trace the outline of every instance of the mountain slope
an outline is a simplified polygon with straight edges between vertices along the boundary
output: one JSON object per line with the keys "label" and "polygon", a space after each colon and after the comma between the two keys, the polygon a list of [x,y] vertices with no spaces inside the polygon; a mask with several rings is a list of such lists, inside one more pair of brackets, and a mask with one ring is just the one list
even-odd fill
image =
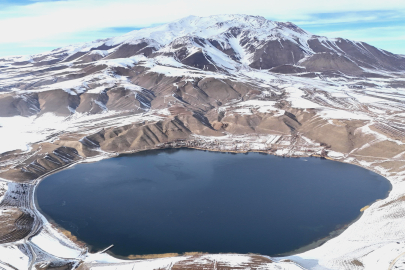
{"label": "mountain slope", "polygon": [[[60,62],[68,62],[79,59],[83,62],[91,62],[102,58],[107,59],[125,58],[137,55],[144,55],[149,58],[154,58],[160,55],[171,56],[180,62],[184,59],[193,55],[206,55],[205,61],[209,63],[211,58],[219,67],[227,62],[226,68],[235,67],[241,64],[256,68],[267,69],[285,64],[296,65],[303,59],[316,55],[321,59],[322,55],[333,54],[343,55],[362,68],[381,69],[395,71],[405,69],[405,61],[403,57],[376,48],[362,42],[356,42],[341,38],[331,39],[313,35],[291,23],[285,23],[270,21],[262,17],[241,15],[220,15],[203,18],[192,16],[167,24],[152,28],[137,30],[121,36],[54,50],[50,53],[34,56],[26,61],[14,63],[16,65],[22,65],[30,62],[37,66],[53,64]],[[187,64],[192,66],[197,64],[192,61]],[[344,68],[338,71],[345,72]]]}
{"label": "mountain slope", "polygon": [[[343,81],[362,81],[362,77],[391,77],[405,69],[405,58],[373,47],[364,43],[341,39],[330,39],[312,35],[293,24],[270,21],[262,17],[241,15],[221,15],[203,18],[192,16],[165,25],[134,31],[118,37],[65,47],[47,53],[25,57],[12,57],[0,59],[0,89],[4,94],[0,96],[1,109],[0,116],[22,115],[26,116],[50,112],[66,116],[76,112],[94,114],[109,110],[143,112],[152,109],[165,108],[168,97],[203,114],[216,107],[231,100],[245,95],[249,90],[237,91],[234,86],[242,89],[255,88],[245,77],[252,71],[260,71],[268,77],[275,79],[277,73],[294,74],[298,77],[321,78],[339,78]],[[202,90],[198,82],[203,78],[211,78],[212,87],[219,87],[213,80],[228,78],[235,81],[221,86],[222,91]],[[177,83],[185,78],[196,78],[185,83],[181,87]]]}
{"label": "mountain slope", "polygon": [[[29,227],[15,226],[15,219],[2,210],[0,220],[15,231],[0,236],[7,247],[0,244],[0,267],[7,269],[60,269],[81,265],[78,269],[116,268],[121,269],[140,267],[161,268],[208,267],[222,265],[226,267],[277,269],[384,269],[405,249],[403,238],[404,199],[405,137],[405,79],[404,56],[392,54],[361,42],[315,36],[290,23],[273,22],[257,16],[235,15],[223,15],[203,18],[192,16],[164,25],[132,32],[122,36],[88,43],[69,46],[33,56],[0,58],[0,203],[3,209],[9,208],[16,213],[29,213]],[[318,248],[286,258],[269,258],[257,255],[194,255],[158,260],[134,261],[113,259],[108,254],[91,254],[56,231],[35,208],[33,193],[41,177],[79,162],[93,161],[122,154],[154,149],[186,147],[214,151],[242,152],[257,151],[285,157],[299,157],[318,156],[362,166],[386,176],[394,186],[389,197],[374,203],[363,213],[362,217],[341,234]]]}

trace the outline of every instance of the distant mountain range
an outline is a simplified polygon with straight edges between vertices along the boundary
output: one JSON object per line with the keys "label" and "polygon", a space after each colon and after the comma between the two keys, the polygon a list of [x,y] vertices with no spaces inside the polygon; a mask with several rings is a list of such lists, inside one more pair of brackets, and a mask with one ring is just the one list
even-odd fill
{"label": "distant mountain range", "polygon": [[[118,37],[65,47],[41,54],[29,56],[0,58],[0,91],[11,93],[0,97],[0,116],[29,115],[47,112],[52,112],[58,115],[69,115],[75,112],[97,113],[104,110],[134,110],[143,111],[151,107],[161,107],[150,104],[156,97],[151,88],[151,82],[161,79],[149,73],[153,70],[157,74],[167,75],[171,72],[175,72],[176,76],[187,76],[191,73],[199,72],[209,77],[209,72],[226,76],[236,76],[250,70],[267,70],[271,73],[288,74],[311,78],[318,77],[320,72],[325,77],[384,77],[388,73],[405,71],[405,57],[376,48],[366,43],[341,38],[331,39],[314,35],[293,24],[271,21],[259,16],[235,15],[219,15],[207,17],[192,16],[170,23],[156,27],[137,30]],[[131,99],[121,100],[129,90],[137,92]],[[146,79],[137,75],[147,70],[149,74]],[[173,93],[176,98],[182,99],[183,93]],[[209,107],[216,106],[209,101]],[[169,71],[168,67],[175,68]]]}

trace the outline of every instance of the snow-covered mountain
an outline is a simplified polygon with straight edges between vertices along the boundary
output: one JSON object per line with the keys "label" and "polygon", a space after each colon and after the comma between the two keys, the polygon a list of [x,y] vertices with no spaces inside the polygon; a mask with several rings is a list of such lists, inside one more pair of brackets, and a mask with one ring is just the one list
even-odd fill
{"label": "snow-covered mountain", "polygon": [[[152,107],[153,93],[147,90],[148,85],[133,83],[141,78],[136,74],[147,71],[164,75],[189,76],[209,76],[241,76],[250,71],[263,71],[267,74],[291,74],[300,77],[338,77],[347,79],[353,77],[382,77],[405,70],[405,58],[376,48],[365,43],[340,38],[330,39],[313,35],[290,23],[274,22],[258,16],[236,15],[217,15],[219,16],[201,17],[191,16],[165,25],[133,31],[118,37],[65,47],[46,53],[24,57],[0,58],[0,91],[19,93],[10,104],[11,97],[0,99],[0,103],[4,104],[0,110],[0,116],[15,115],[28,115],[47,112],[52,112],[61,115],[68,115],[75,112],[97,113],[101,111],[121,109],[134,109],[134,104],[142,110]],[[134,91],[134,103],[117,101],[113,91],[119,92],[125,96],[124,91]],[[46,96],[44,101],[40,104],[46,91],[63,90]],[[205,106],[217,106],[211,102]],[[179,92],[176,97],[183,96]]]}
{"label": "snow-covered mountain", "polygon": [[[242,15],[222,15],[201,18],[192,16],[167,24],[131,32],[118,37],[64,47],[38,55],[0,58],[0,206],[0,220],[6,229],[0,231],[0,269],[66,269],[83,264],[83,269],[131,269],[180,268],[186,265],[190,268],[202,268],[218,264],[228,267],[274,269],[388,269],[390,262],[402,263],[397,256],[405,250],[403,235],[404,198],[405,108],[405,58],[364,43],[341,38],[332,39],[311,34],[293,24],[270,21],[262,17]],[[372,204],[358,221],[340,235],[316,249],[283,259],[271,259],[255,255],[206,255],[186,256],[168,259],[132,262],[114,259],[105,254],[91,254],[56,231],[35,208],[33,195],[38,178],[78,162],[92,161],[126,153],[167,147],[186,147],[219,151],[258,151],[281,156],[319,156],[363,166],[387,177],[393,185],[390,197]]]}
{"label": "snow-covered mountain", "polygon": [[[201,17],[191,16],[177,21],[152,28],[137,30],[118,37],[65,47],[53,51],[47,54],[35,55],[28,59],[22,59],[21,63],[34,63],[43,65],[75,61],[86,63],[102,59],[114,59],[131,57],[137,55],[143,55],[148,58],[166,57],[189,66],[207,70],[228,69],[234,70],[244,65],[260,69],[266,69],[277,68],[283,65],[295,65],[304,67],[309,71],[337,70],[346,73],[361,74],[366,69],[380,69],[394,71],[399,71],[405,69],[405,61],[403,56],[397,55],[378,49],[363,42],[357,42],[341,38],[331,39],[314,35],[291,23],[286,23],[271,21],[259,16],[235,15],[217,15],[219,16]],[[283,67],[279,70],[292,72],[296,69]]]}
{"label": "snow-covered mountain", "polygon": [[[361,74],[363,68],[392,70],[392,71],[405,69],[405,60],[401,57],[363,43],[340,38],[332,39],[316,36],[291,23],[274,22],[258,16],[234,15],[219,15],[221,16],[202,17],[191,16],[162,26],[134,31],[119,37],[108,39],[104,41],[84,45],[78,48],[70,48],[68,52],[71,56],[70,60],[82,57],[84,53],[95,50],[103,49],[100,55],[110,59],[128,57],[141,54],[153,58],[160,55],[169,56],[186,65],[208,70],[225,69],[236,69],[241,65],[265,69],[276,68],[283,65],[300,65],[311,71],[337,70],[346,73],[352,73]],[[63,48],[60,52],[67,52]],[[72,55],[72,50],[77,53]],[[286,70],[285,66],[280,70]],[[289,70],[294,71],[290,66]]]}

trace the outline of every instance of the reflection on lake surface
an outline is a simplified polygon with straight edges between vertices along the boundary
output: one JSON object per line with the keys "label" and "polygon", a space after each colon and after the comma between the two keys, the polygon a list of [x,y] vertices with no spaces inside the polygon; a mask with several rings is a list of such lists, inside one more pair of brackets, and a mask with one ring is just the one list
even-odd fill
{"label": "reflection on lake surface", "polygon": [[105,160],[95,163],[81,164],[47,177],[39,185],[36,192],[37,204],[42,212],[83,241],[92,246],[93,250],[100,250],[114,243],[113,252],[118,255],[174,253],[197,251],[215,253],[256,253],[272,255],[291,251],[324,237],[337,228],[352,221],[360,214],[359,210],[377,199],[385,198],[391,186],[385,178],[357,166],[316,158],[283,158],[255,153],[243,154],[220,153],[183,149],[152,151]]}

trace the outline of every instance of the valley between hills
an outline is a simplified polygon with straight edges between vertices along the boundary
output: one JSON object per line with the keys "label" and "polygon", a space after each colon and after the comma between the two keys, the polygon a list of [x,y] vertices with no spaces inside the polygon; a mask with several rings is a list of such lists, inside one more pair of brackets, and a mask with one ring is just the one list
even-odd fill
{"label": "valley between hills", "polygon": [[[405,57],[376,48],[366,43],[340,38],[332,39],[311,34],[291,23],[274,22],[258,16],[236,15],[221,15],[208,17],[191,16],[165,25],[138,30],[118,37],[65,47],[38,55],[0,58],[0,224],[0,265],[2,269],[312,269],[398,269],[405,263],[405,235],[403,231],[405,211]],[[393,186],[388,197],[362,209],[362,216],[340,234],[318,247],[285,257],[271,257],[252,254],[207,254],[193,253],[170,257],[139,260],[121,260],[104,253],[92,254],[69,233],[53,226],[35,207],[34,194],[37,184],[48,175],[78,163],[93,162],[123,154],[149,150],[181,147],[224,152],[261,152],[284,157],[301,157],[316,156],[360,166],[386,177]]]}

